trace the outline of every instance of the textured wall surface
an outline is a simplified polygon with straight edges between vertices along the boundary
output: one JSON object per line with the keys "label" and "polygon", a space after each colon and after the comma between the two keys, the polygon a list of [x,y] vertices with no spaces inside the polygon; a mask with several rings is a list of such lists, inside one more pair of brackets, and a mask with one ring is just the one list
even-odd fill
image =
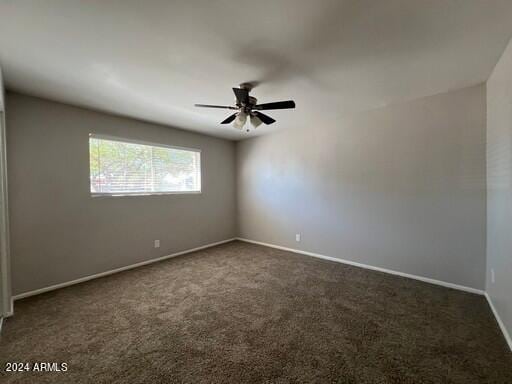
{"label": "textured wall surface", "polygon": [[[507,329],[509,334],[512,334],[512,42],[508,46],[487,83],[487,205],[488,209],[487,234],[487,291]],[[491,268],[495,272],[495,282],[493,283],[491,277]]]}
{"label": "textured wall surface", "polygon": [[[480,289],[485,287],[486,183],[485,152],[485,87],[480,85],[365,112],[348,118],[342,118],[333,126],[313,126],[308,129],[290,130],[240,142],[237,147],[237,177],[239,232],[241,237],[322,254]],[[295,233],[303,234],[300,244],[295,241]]]}
{"label": "textured wall surface", "polygon": [[[143,261],[187,249],[230,238],[236,236],[235,191],[235,144],[229,141],[180,130],[100,113],[13,93],[7,93],[8,112],[7,119],[8,159],[13,292],[17,294]],[[111,197],[92,198],[89,191],[89,156],[88,143],[89,133],[103,134],[164,144],[202,149],[202,193],[153,196]],[[154,239],[161,240],[161,249],[152,248]]]}

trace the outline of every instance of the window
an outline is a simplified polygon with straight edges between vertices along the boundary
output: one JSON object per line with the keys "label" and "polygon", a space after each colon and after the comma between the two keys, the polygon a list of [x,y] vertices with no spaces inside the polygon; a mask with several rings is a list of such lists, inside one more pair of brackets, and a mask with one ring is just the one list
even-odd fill
{"label": "window", "polygon": [[93,195],[131,195],[177,193],[201,192],[200,151],[159,145],[154,145],[125,141],[118,139],[90,135],[89,141],[90,161],[90,190]]}

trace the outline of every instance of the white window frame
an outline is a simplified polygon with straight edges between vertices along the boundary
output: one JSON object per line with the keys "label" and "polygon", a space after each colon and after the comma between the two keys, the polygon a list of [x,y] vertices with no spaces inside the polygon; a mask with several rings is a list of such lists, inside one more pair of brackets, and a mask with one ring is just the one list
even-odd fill
{"label": "white window frame", "polygon": [[[124,197],[151,196],[174,195],[188,195],[201,194],[203,186],[202,182],[203,178],[202,169],[202,150],[197,148],[186,147],[169,145],[160,143],[120,137],[101,134],[89,133],[88,141],[89,155],[89,170],[88,174],[89,178],[89,192],[93,198],[104,197]],[[165,148],[183,150],[199,153],[199,167],[200,189],[197,191],[180,191],[158,192],[124,192],[120,193],[100,192],[91,192],[91,182],[90,159],[90,139],[93,138],[103,140],[117,141],[123,143],[139,144],[149,146]]]}

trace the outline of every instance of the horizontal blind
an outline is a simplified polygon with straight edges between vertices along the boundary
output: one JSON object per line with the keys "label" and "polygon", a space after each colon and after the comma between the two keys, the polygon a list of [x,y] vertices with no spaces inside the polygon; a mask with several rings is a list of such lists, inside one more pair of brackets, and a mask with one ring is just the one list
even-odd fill
{"label": "horizontal blind", "polygon": [[200,151],[113,140],[92,136],[89,138],[90,158],[90,189],[92,194],[144,194],[174,192],[201,192]]}

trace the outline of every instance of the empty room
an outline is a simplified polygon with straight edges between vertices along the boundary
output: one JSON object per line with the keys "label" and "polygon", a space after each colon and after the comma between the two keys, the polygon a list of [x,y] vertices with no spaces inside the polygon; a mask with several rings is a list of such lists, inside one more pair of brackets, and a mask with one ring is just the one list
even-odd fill
{"label": "empty room", "polygon": [[146,0],[0,0],[0,380],[1,384],[182,383],[512,384],[512,0]]}

